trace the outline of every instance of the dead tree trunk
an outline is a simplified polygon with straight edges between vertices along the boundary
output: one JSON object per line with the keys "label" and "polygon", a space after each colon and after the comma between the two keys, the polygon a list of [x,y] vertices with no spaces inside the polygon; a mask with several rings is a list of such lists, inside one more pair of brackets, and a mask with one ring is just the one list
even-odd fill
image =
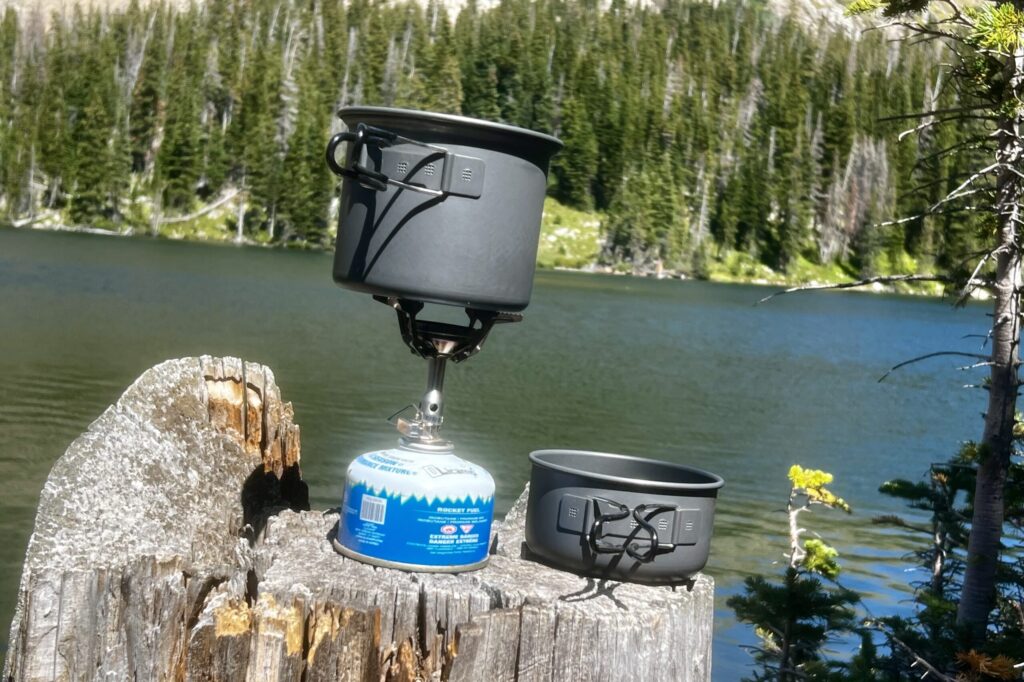
{"label": "dead tree trunk", "polygon": [[[968,627],[974,641],[983,641],[989,614],[994,606],[996,577],[1004,518],[1004,493],[1013,445],[1013,435],[1017,397],[1020,384],[1018,375],[1020,331],[1021,249],[1019,242],[1019,230],[1024,220],[1021,207],[1024,192],[1021,171],[1024,166],[1024,115],[1018,105],[1000,120],[997,155],[1000,168],[997,178],[995,209],[999,223],[999,245],[997,250],[994,313],[992,334],[991,379],[976,481],[973,512],[963,586],[957,614],[958,622]],[[1024,100],[1024,44],[1018,43],[1015,53],[1008,61],[1008,99]],[[1020,11],[1024,11],[1024,0],[1013,0],[1012,4]]]}
{"label": "dead tree trunk", "polygon": [[47,478],[26,559],[3,681],[120,679],[157,680],[453,680],[630,680],[692,682],[710,679],[713,581],[700,575],[687,586],[651,587],[582,578],[522,558],[525,494],[497,530],[488,567],[458,576],[415,574],[367,566],[341,557],[331,547],[337,514],[306,511],[306,488],[299,475],[299,431],[267,368],[237,360],[205,358],[170,361],[147,372],[68,449]]}

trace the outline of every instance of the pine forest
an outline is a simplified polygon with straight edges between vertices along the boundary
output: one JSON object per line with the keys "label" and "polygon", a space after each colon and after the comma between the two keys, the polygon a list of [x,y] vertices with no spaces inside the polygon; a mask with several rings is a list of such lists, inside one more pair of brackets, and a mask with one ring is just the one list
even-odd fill
{"label": "pine forest", "polygon": [[941,48],[911,48],[878,32],[814,26],[773,12],[757,2],[670,0],[661,7],[588,0],[507,0],[483,10],[471,0],[454,17],[438,4],[324,0],[210,0],[199,5],[132,4],[122,10],[73,10],[49,16],[6,9],[0,24],[0,223],[21,225],[44,219],[139,234],[189,220],[248,241],[329,246],[336,181],[324,164],[324,144],[341,126],[336,109],[357,103],[458,113],[553,133],[567,144],[552,166],[549,204],[599,216],[601,262],[637,270],[658,265],[699,277],[723,259],[740,257],[780,272],[823,265],[852,277],[962,265],[981,227],[962,215],[922,215],[961,180],[971,155],[945,156],[940,151],[970,141],[970,125],[932,125],[921,135],[898,136],[920,122],[900,117],[912,112],[955,109],[957,94],[943,83]]}

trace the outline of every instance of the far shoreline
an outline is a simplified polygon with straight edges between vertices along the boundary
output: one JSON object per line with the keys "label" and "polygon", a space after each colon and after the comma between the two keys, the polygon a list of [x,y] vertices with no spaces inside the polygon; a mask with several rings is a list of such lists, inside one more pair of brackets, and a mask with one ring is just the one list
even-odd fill
{"label": "far shoreline", "polygon": [[[238,239],[225,233],[225,238],[210,239],[160,234],[140,233],[133,230],[117,231],[91,227],[48,223],[29,223],[22,225],[0,223],[0,230],[7,229],[20,232],[40,232],[78,234],[117,238],[149,239],[158,242],[162,241],[195,244],[233,246],[330,253],[334,250],[332,245],[319,245],[306,242],[262,242],[248,238]],[[826,286],[843,282],[789,279],[784,277],[776,279],[761,277],[725,276],[695,277],[681,271],[666,269],[653,271],[636,268],[628,269],[594,262],[581,267],[537,264],[537,271],[604,275],[614,277],[627,277],[650,280],[666,280],[708,282],[718,284],[733,284],[782,289],[801,286]],[[938,292],[931,287],[874,283],[860,287],[845,288],[841,291],[849,292],[896,295],[942,299],[947,297],[946,292]],[[976,290],[972,296],[973,301],[984,301],[990,298],[987,292]],[[829,289],[819,289],[820,294]]]}

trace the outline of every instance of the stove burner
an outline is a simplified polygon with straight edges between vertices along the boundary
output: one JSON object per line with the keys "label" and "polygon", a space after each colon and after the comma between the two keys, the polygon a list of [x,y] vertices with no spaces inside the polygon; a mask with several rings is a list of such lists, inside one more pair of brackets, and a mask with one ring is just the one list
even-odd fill
{"label": "stove burner", "polygon": [[423,302],[407,299],[374,295],[374,299],[396,309],[402,339],[414,354],[427,359],[436,358],[460,363],[479,352],[494,324],[518,322],[522,320],[522,314],[501,312],[471,308],[464,308],[469,320],[469,325],[459,325],[416,319],[424,306]]}
{"label": "stove burner", "polygon": [[[417,319],[424,306],[423,302],[407,299],[374,295],[374,299],[395,309],[402,338],[412,353],[428,361],[427,387],[418,405],[407,406],[389,418],[400,433],[404,443],[432,449],[451,449],[451,443],[440,437],[440,429],[443,422],[443,386],[447,360],[459,363],[479,352],[494,324],[520,322],[523,315],[470,308],[464,308],[469,320],[468,326]],[[411,408],[415,411],[411,419],[401,415]]]}

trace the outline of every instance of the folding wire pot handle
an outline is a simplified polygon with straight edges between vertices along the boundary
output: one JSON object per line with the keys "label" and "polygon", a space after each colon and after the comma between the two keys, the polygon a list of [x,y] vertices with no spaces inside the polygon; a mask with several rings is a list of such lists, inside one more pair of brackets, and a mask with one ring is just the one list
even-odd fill
{"label": "folding wire pot handle", "polygon": [[[443,147],[412,139],[382,128],[359,123],[354,130],[343,131],[335,135],[329,140],[326,150],[326,161],[328,166],[336,175],[356,181],[361,187],[376,191],[385,191],[388,185],[440,198],[451,193],[453,169],[458,165],[482,165],[479,159],[458,155]],[[402,181],[368,167],[362,163],[364,152],[368,146],[384,149],[399,144],[414,145],[434,152],[422,158],[413,170],[439,156],[443,159],[440,188],[434,189]],[[352,161],[348,168],[337,163],[337,148],[343,143],[349,143],[353,145],[347,155]]]}
{"label": "folding wire pot handle", "polygon": [[[653,560],[659,551],[671,551],[677,546],[672,543],[660,543],[657,530],[650,522],[653,517],[663,512],[674,512],[677,508],[671,505],[641,504],[630,510],[627,505],[601,497],[592,497],[594,516],[589,528],[585,534],[585,538],[592,551],[596,553],[620,555],[624,553],[642,563],[647,563]],[[619,545],[604,540],[604,523],[625,519],[631,515],[637,526],[636,530]],[[641,531],[646,532],[649,543],[645,551],[635,540]],[[601,512],[599,502],[616,508],[611,514]]]}

